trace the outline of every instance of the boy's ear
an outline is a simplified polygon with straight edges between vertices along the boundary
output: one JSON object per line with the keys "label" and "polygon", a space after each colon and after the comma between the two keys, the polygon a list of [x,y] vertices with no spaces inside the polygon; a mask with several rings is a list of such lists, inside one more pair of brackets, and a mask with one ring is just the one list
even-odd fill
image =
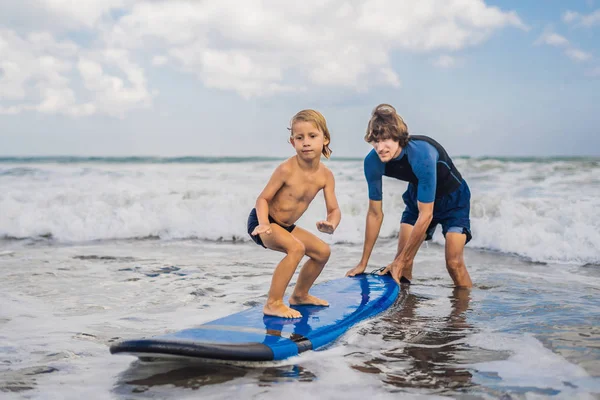
{"label": "boy's ear", "polygon": [[294,148],[295,148],[294,139],[292,138],[290,138],[289,141]]}

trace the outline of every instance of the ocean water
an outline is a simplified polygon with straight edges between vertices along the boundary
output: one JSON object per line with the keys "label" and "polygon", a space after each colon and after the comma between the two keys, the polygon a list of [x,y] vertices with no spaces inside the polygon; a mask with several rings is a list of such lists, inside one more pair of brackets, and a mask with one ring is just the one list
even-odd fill
{"label": "ocean water", "polygon": [[[246,230],[246,217],[279,160],[262,158],[232,159],[190,158],[55,158],[0,158],[0,398],[130,399],[163,398],[307,398],[440,398],[489,399],[600,398],[600,159],[456,159],[456,164],[472,189],[472,240],[466,248],[465,259],[475,286],[471,291],[453,289],[444,265],[443,237],[438,231],[432,242],[423,245],[415,261],[413,286],[404,289],[395,305],[381,316],[361,323],[324,351],[310,352],[284,362],[254,365],[199,365],[180,363],[140,363],[134,357],[109,355],[108,348],[114,340],[152,335],[187,328],[264,302],[273,269],[281,257],[250,242]],[[336,192],[344,217],[333,237],[316,232],[315,222],[325,216],[325,204],[320,194],[298,223],[332,245],[332,256],[318,282],[340,277],[359,261],[368,199],[360,159],[327,160],[336,178]],[[384,223],[369,269],[387,264],[394,256],[400,217],[404,207],[401,196],[407,184],[384,178]]]}

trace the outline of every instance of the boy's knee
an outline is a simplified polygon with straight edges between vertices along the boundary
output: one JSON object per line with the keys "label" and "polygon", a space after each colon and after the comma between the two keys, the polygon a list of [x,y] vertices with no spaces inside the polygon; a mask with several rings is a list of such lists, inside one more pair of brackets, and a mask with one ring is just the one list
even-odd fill
{"label": "boy's knee", "polygon": [[327,262],[329,259],[331,254],[331,250],[329,245],[327,245],[323,248],[322,253],[322,261]]}
{"label": "boy's knee", "polygon": [[328,261],[331,254],[331,250],[329,246],[330,245],[324,245],[323,247],[319,249],[319,250],[313,259],[319,263],[325,264]]}
{"label": "boy's knee", "polygon": [[296,257],[299,261],[305,254],[305,247],[303,243],[299,241],[295,243],[288,249],[287,254],[290,256]]}

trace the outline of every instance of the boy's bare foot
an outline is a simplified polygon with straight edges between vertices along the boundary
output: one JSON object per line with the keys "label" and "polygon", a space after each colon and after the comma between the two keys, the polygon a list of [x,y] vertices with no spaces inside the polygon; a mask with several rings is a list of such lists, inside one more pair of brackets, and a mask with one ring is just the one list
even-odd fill
{"label": "boy's bare foot", "polygon": [[289,301],[291,305],[310,305],[325,306],[329,306],[329,304],[326,300],[320,299],[316,297],[309,294],[305,295],[307,296],[298,297],[300,296],[291,295]]}
{"label": "boy's bare foot", "polygon": [[285,318],[301,318],[302,316],[300,312],[289,307],[282,302],[284,301],[275,301],[277,302],[268,303],[264,305],[263,312],[266,316],[267,315]]}

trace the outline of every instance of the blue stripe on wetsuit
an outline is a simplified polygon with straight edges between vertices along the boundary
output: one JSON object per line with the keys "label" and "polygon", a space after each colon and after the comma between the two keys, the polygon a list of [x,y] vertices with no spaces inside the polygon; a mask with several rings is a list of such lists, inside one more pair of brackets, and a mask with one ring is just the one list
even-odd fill
{"label": "blue stripe on wetsuit", "polygon": [[[418,202],[427,203],[434,202],[436,193],[437,175],[437,163],[439,158],[439,154],[436,148],[427,142],[422,140],[411,140],[403,149],[399,156],[388,162],[393,162],[400,159],[406,155],[413,172],[418,179],[417,198]],[[374,148],[365,158],[364,163],[364,173],[368,183],[369,195],[369,200],[382,201],[382,177],[385,172],[385,164],[379,158]]]}

